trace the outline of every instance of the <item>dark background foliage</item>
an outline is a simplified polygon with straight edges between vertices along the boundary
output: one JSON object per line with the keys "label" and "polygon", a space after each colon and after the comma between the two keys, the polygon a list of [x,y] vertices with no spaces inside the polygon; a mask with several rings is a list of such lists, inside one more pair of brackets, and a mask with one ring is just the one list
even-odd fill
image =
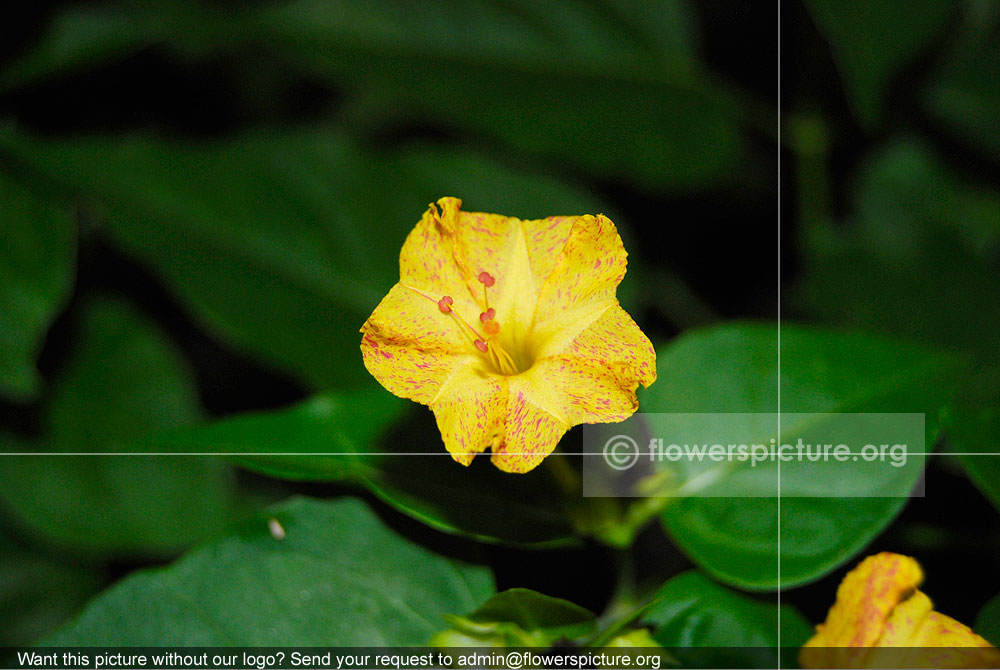
{"label": "dark background foliage", "polygon": [[[5,282],[33,272],[45,295],[27,318],[0,322],[8,337],[0,428],[10,451],[29,444],[93,446],[91,432],[126,441],[157,430],[251,411],[284,408],[318,392],[370,385],[350,340],[392,278],[399,245],[428,202],[442,195],[460,195],[471,208],[527,217],[603,209],[620,225],[631,260],[622,300],[657,345],[698,327],[749,318],[806,323],[897,337],[968,357],[973,372],[955,383],[959,400],[942,409],[946,450],[998,451],[996,347],[1000,331],[998,135],[1000,63],[994,56],[1000,15],[994,2],[783,2],[770,3],[730,0],[582,3],[432,3],[421,9],[387,0],[351,14],[317,3],[38,3],[7,26],[0,71],[0,167],[8,229],[52,217],[51,254],[12,233]],[[65,518],[112,515],[81,461],[6,468],[0,518],[0,616],[15,622],[0,641],[22,644],[56,628],[98,591],[143,566],[165,563],[230,522],[296,492],[322,497],[358,492],[345,484],[280,480],[206,460],[206,467],[162,463],[174,488],[162,496],[197,497],[206,509],[174,508],[213,527],[178,527],[142,542]],[[929,575],[927,589],[940,610],[971,624],[987,599],[998,591],[1000,471],[986,458],[930,458],[924,497],[913,499],[867,549],[916,554]],[[499,588],[528,587],[602,612],[626,573],[635,584],[651,586],[693,565],[656,523],[641,532],[630,552],[591,540],[570,548],[529,549],[491,544],[486,548]],[[844,571],[838,569],[782,594],[813,623],[822,620]],[[383,518],[406,536],[462,554],[469,546],[399,514],[378,495],[361,493]],[[116,424],[109,399],[118,387],[155,393],[141,412],[126,398],[122,415],[144,417],[132,427]],[[435,435],[428,415],[413,407],[393,436]],[[108,354],[80,354],[107,346],[141,352],[108,369]],[[326,252],[308,227],[317,219],[336,221]],[[48,476],[81,482],[61,499],[42,484]],[[151,473],[114,470],[96,476],[144,483]],[[133,496],[116,483],[112,507]]]}

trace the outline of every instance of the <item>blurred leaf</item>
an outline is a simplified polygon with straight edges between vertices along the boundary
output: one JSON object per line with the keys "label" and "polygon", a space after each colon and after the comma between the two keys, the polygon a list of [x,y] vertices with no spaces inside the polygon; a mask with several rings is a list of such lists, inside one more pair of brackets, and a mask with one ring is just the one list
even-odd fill
{"label": "blurred leaf", "polygon": [[431,646],[547,647],[562,641],[574,640],[590,635],[596,631],[597,620],[593,613],[566,600],[550,597],[528,589],[516,588],[500,592],[467,616],[445,615],[448,622],[452,624],[452,629],[438,633],[430,641]]}
{"label": "blurred leaf", "polygon": [[1000,342],[1000,276],[987,262],[1000,243],[1000,197],[996,192],[963,183],[917,143],[901,142],[890,146],[871,160],[862,173],[854,194],[856,212],[850,225],[836,236],[809,250],[805,275],[794,299],[807,313],[824,322],[908,336],[923,342],[984,352],[994,352]]}
{"label": "blurred leaf", "polygon": [[44,200],[0,173],[0,202],[4,203],[0,213],[0,394],[19,400],[29,400],[38,393],[41,383],[34,361],[41,347],[48,328],[69,293],[74,271],[76,240],[75,226],[71,213],[67,208]]}
{"label": "blurred leaf", "polygon": [[640,620],[653,626],[652,637],[677,656],[683,667],[795,667],[797,650],[811,635],[812,629],[799,612],[790,605],[781,605],[780,627],[783,652],[780,661],[777,654],[779,624],[778,607],[774,604],[753,599],[725,588],[695,571],[688,571],[670,579],[655,593],[653,603],[644,612]]}
{"label": "blurred leaf", "polygon": [[986,28],[994,33],[984,40],[975,40],[973,49],[964,49],[949,63],[940,76],[932,85],[927,87],[925,98],[928,108],[955,136],[969,147],[996,160],[1000,159],[1000,129],[994,120],[1000,115],[1000,52],[995,29],[997,9],[995,3],[989,3],[987,11],[994,17],[976,17],[977,32]]}
{"label": "blurred leaf", "polygon": [[[219,461],[204,458],[123,456],[73,456],[47,455],[6,457],[0,473],[0,499],[13,510],[20,522],[49,541],[93,551],[133,554],[159,554],[179,549],[220,529],[229,515],[229,470]],[[121,446],[145,433],[189,422],[199,414],[193,383],[181,359],[164,337],[123,304],[105,300],[93,302],[84,315],[79,344],[73,360],[54,388],[47,414],[47,437],[42,448],[22,444],[20,451],[87,453],[122,451]]]}
{"label": "blurred leaf", "polygon": [[1000,594],[986,603],[980,611],[976,619],[973,627],[974,631],[995,645],[1000,645]]}
{"label": "blurred leaf", "polygon": [[952,6],[951,0],[915,0],[904,3],[881,0],[866,0],[850,3],[839,0],[806,0],[806,5],[820,30],[829,42],[859,120],[870,129],[877,125],[881,117],[885,91],[889,82],[902,66],[910,62],[929,46],[945,25]]}
{"label": "blurred leaf", "polygon": [[1000,193],[956,176],[931,150],[919,141],[904,139],[888,145],[866,163],[854,191],[857,235],[861,244],[893,260],[911,258],[932,242],[927,238],[937,230],[949,232],[972,256],[988,260],[1000,245]]}
{"label": "blurred leaf", "polygon": [[[130,575],[95,600],[73,624],[43,642],[52,646],[102,645],[149,646],[371,646],[422,645],[441,627],[441,614],[470,609],[490,596],[494,588],[488,570],[442,557],[390,531],[364,504],[356,500],[318,501],[296,497],[239,526],[233,533],[189,554],[171,566]],[[285,530],[280,541],[268,531],[270,518]]]}
{"label": "blurred leaf", "polygon": [[[781,331],[781,409],[783,413],[925,412],[928,451],[936,434],[936,413],[949,397],[949,381],[962,361],[905,343],[859,334],[840,333],[783,324]],[[778,332],[772,325],[733,324],[688,333],[658,351],[658,381],[639,399],[654,436],[658,434],[656,412],[775,413],[778,409]],[[745,588],[768,589],[778,586],[778,507],[776,463],[768,462],[741,479],[742,495],[753,496],[749,486],[758,485],[760,497],[690,497],[677,499],[664,510],[663,520],[670,535],[692,559],[716,578]],[[805,481],[794,480],[798,495],[781,498],[781,586],[787,587],[819,578],[856,554],[890,522],[906,501],[905,497],[823,498],[833,472],[843,474],[843,463],[805,463],[817,473]],[[893,481],[895,468],[884,468],[886,479],[870,479],[871,495],[906,495],[920,470],[913,469],[910,481]],[[718,435],[708,435],[700,443],[714,444]],[[745,462],[729,476],[751,469]],[[725,490],[725,479],[717,487]]]}
{"label": "blurred leaf", "polygon": [[949,441],[956,451],[961,452],[958,456],[972,480],[1000,511],[1000,428],[1000,367],[986,367],[969,376],[944,415],[944,428]]}
{"label": "blurred leaf", "polygon": [[[235,458],[241,466],[273,476],[298,480],[342,481],[364,486],[396,509],[442,531],[461,534],[492,542],[533,543],[565,542],[573,538],[573,530],[563,508],[559,488],[545,468],[517,477],[499,471],[485,458],[478,458],[468,469],[452,461],[433,426],[405,427],[389,436],[385,430],[407,404],[381,389],[371,391],[321,395],[289,409],[234,417],[211,424],[172,431],[145,440],[136,448],[185,452],[217,452],[266,453],[271,455]],[[307,456],[308,451],[323,454],[336,451],[340,456]],[[290,452],[300,455],[274,455]]]}
{"label": "blurred leaf", "polygon": [[551,1],[543,4],[523,0],[500,7],[486,0],[457,4],[441,0],[414,5],[401,0],[362,3],[299,0],[264,4],[252,10],[211,11],[199,3],[162,1],[70,10],[55,19],[39,43],[0,77],[0,84],[14,85],[124,57],[151,45],[163,45],[185,57],[204,60],[224,46],[231,52],[253,53],[243,61],[256,69],[262,57],[287,65],[291,63],[348,90],[346,116],[371,130],[396,123],[429,122],[451,132],[456,126],[491,136],[560,165],[632,182],[654,190],[702,187],[731,177],[743,150],[738,122],[745,109],[695,64],[692,12],[684,0],[666,0],[655,5],[635,0]]}
{"label": "blurred leaf", "polygon": [[266,132],[215,144],[198,145],[138,137],[42,141],[12,132],[0,133],[0,146],[24,164],[102,202],[107,212],[109,231],[115,241],[153,268],[207,325],[243,349],[283,367],[321,388],[343,388],[372,382],[359,356],[359,327],[398,278],[398,254],[403,242],[430,202],[444,195],[460,195],[468,211],[492,211],[525,218],[606,210],[591,195],[553,180],[518,172],[463,151],[415,147],[385,159],[364,153],[339,134],[323,131]]}
{"label": "blurred leaf", "polygon": [[741,137],[735,121],[741,109],[693,63],[689,36],[692,32],[685,3],[673,0],[654,5],[626,0],[583,3],[568,0],[540,3],[523,0],[500,7],[486,0],[457,4],[443,0],[414,4],[400,0],[383,0],[365,4],[302,0],[277,5],[261,14],[257,30],[289,56],[348,90],[354,103],[353,119],[367,127],[417,119],[437,125],[464,127],[503,140],[519,150],[560,164],[659,190],[698,187],[729,177],[739,160]]}
{"label": "blurred leaf", "polygon": [[25,646],[34,642],[41,636],[51,632],[79,610],[87,599],[100,588],[101,578],[93,568],[65,563],[8,542],[0,531],[0,622],[0,646]]}
{"label": "blurred leaf", "polygon": [[125,57],[170,35],[176,28],[163,11],[151,12],[150,8],[164,9],[175,4],[154,1],[148,3],[144,12],[134,11],[139,5],[135,3],[132,11],[126,11],[121,7],[104,7],[92,5],[70,7],[52,17],[39,40],[24,53],[6,65],[0,72],[0,90],[30,84],[51,76],[68,75],[85,68]]}

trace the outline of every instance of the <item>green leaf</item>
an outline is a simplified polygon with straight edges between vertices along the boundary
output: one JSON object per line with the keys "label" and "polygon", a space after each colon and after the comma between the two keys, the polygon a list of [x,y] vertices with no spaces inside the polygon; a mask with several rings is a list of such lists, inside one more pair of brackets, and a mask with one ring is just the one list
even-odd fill
{"label": "green leaf", "polygon": [[981,352],[994,352],[1000,342],[1000,275],[988,264],[1000,241],[1000,197],[996,192],[964,183],[923,146],[910,140],[891,145],[868,161],[854,190],[854,219],[838,235],[810,249],[804,278],[794,300],[805,312],[826,323],[851,326],[910,337],[918,341]]}
{"label": "green leaf", "polygon": [[993,644],[1000,645],[1000,594],[986,603],[977,615],[973,629],[977,633]]}
{"label": "green leaf", "polygon": [[[904,476],[891,466],[863,471],[864,481],[853,483],[868,489],[870,497],[828,497],[830,477],[843,476],[846,464],[833,462],[800,463],[787,487],[796,493],[780,499],[781,571],[778,575],[778,511],[776,462],[751,467],[748,463],[726,463],[725,475],[740,483],[740,497],[688,497],[675,500],[662,513],[668,533],[695,562],[716,578],[744,588],[766,589],[803,583],[822,576],[855,555],[888,524],[905,503],[905,497],[921,470],[911,467]],[[912,345],[861,334],[839,333],[785,324],[781,327],[781,408],[783,413],[926,413],[926,444],[929,450],[936,434],[936,413],[949,397],[949,381],[963,361]],[[730,324],[686,334],[658,352],[658,381],[639,400],[645,413],[774,413],[778,410],[778,334],[774,325]],[[670,428],[669,418],[646,414],[653,435],[661,435]],[[744,441],[759,438],[760,425],[748,415]],[[708,425],[699,443],[718,443],[717,430]],[[715,485],[717,495],[725,495],[728,478]]]}
{"label": "green leaf", "polygon": [[940,75],[926,90],[924,98],[928,108],[956,138],[970,148],[995,160],[1000,160],[1000,130],[994,120],[1000,112],[1000,53],[996,36],[996,12],[991,3],[981,4],[978,12],[975,3],[963,3],[968,15],[966,19],[967,35],[959,43],[957,53],[943,69]]}
{"label": "green leaf", "polygon": [[684,667],[795,667],[797,650],[811,635],[812,629],[799,612],[791,605],[782,605],[780,611],[782,658],[778,659],[779,610],[775,604],[754,599],[727,589],[695,571],[688,571],[670,579],[657,591],[651,604],[640,619],[653,627],[653,638],[676,655]]}
{"label": "green leaf", "polygon": [[[382,389],[370,391],[321,395],[289,409],[234,417],[211,424],[171,431],[146,439],[135,448],[187,452],[270,454],[266,456],[242,456],[234,460],[244,467],[273,476],[298,480],[343,481],[366,487],[391,506],[439,530],[471,536],[484,541],[529,544],[561,543],[572,540],[574,533],[559,496],[561,490],[545,467],[517,477],[499,471],[483,457],[466,468],[454,462],[444,448],[433,423],[405,424],[400,430],[386,434],[386,426],[408,405]],[[311,456],[302,454],[331,452],[342,455]],[[422,408],[422,417],[430,418]]]}
{"label": "green leaf", "polygon": [[26,646],[61,625],[81,608],[86,600],[100,588],[101,580],[97,571],[90,567],[75,565],[8,542],[0,530],[0,619],[4,624],[0,629],[0,646]]}
{"label": "green leaf", "polygon": [[[6,456],[0,474],[0,499],[13,510],[17,519],[31,530],[49,541],[86,550],[120,554],[161,554],[174,551],[222,528],[230,512],[230,481],[228,468],[218,460],[191,457],[97,456],[85,454],[124,451],[121,446],[145,433],[190,422],[200,414],[193,382],[181,359],[169,342],[133,311],[117,301],[99,300],[90,304],[83,317],[78,345],[69,367],[54,386],[47,414],[45,443],[41,445],[8,444],[7,450],[41,452],[34,456]],[[44,454],[48,452],[83,454],[77,456]]]}
{"label": "green leaf", "polygon": [[444,195],[460,195],[468,211],[492,211],[528,218],[560,213],[585,213],[605,210],[591,195],[553,180],[516,171],[467,152],[415,147],[388,157],[363,152],[338,133],[312,130],[259,133],[223,142],[198,145],[141,137],[43,141],[13,132],[0,133],[0,146],[28,166],[103,204],[109,232],[115,242],[150,266],[208,327],[239,347],[298,375],[301,379],[321,388],[346,388],[372,382],[359,355],[359,327],[398,278],[398,255],[404,239],[431,202]]}
{"label": "green leaf", "polygon": [[445,132],[483,135],[503,141],[518,152],[543,158],[560,170],[585,171],[620,180],[624,178],[655,190],[700,187],[731,179],[742,154],[739,119],[744,109],[694,61],[692,10],[684,0],[666,0],[654,5],[638,0],[606,0],[590,3],[557,0],[541,3],[519,0],[501,9],[488,0],[474,0],[457,5],[441,0],[413,5],[402,0],[381,0],[364,4],[300,0],[235,11],[214,10],[192,3],[154,2],[71,10],[56,17],[40,42],[0,76],[0,84],[15,85],[126,57],[140,49],[158,45],[188,61],[205,61],[225,48],[228,56],[254,54],[236,61],[249,72],[259,70],[262,59],[298,69],[303,74],[325,78],[346,92],[346,118],[368,132],[415,122],[434,125]]}
{"label": "green leaf", "polygon": [[71,286],[74,271],[76,240],[75,224],[69,209],[41,198],[0,173],[0,202],[5,203],[0,210],[0,394],[19,400],[31,400],[38,392],[42,383],[34,364],[49,326],[66,299]]}
{"label": "green leaf", "polygon": [[853,198],[856,209],[855,229],[860,243],[894,260],[916,256],[921,248],[930,244],[928,237],[938,230],[949,233],[970,256],[986,260],[1000,247],[1000,194],[961,177],[952,172],[942,158],[919,140],[902,139],[889,144],[865,162],[853,191]]}
{"label": "green leaf", "polygon": [[1000,380],[1000,367],[983,367],[968,377],[944,415],[943,426],[949,441],[969,476],[977,486],[993,503],[1000,511],[1000,452]]}
{"label": "green leaf", "polygon": [[576,640],[593,634],[597,627],[597,620],[593,613],[566,600],[550,597],[528,589],[514,588],[497,594],[470,614],[463,616],[450,615],[446,617],[454,628],[436,634],[431,641],[432,646],[547,647],[559,642]]}
{"label": "green leaf", "polygon": [[237,15],[229,13],[219,7],[182,0],[129,0],[105,6],[89,3],[85,6],[65,6],[50,17],[38,40],[0,69],[0,90],[27,87],[56,77],[68,77],[109,64],[123,61],[142,51],[165,47],[183,59],[206,58],[238,44],[245,36]]}
{"label": "green leaf", "polygon": [[[297,497],[256,516],[226,536],[196,550],[169,567],[140,572],[127,577],[90,604],[73,624],[43,642],[52,646],[102,645],[129,646],[384,646],[424,644],[441,625],[441,614],[473,608],[493,593],[489,570],[443,557],[390,531],[364,504],[356,500],[317,501]],[[269,532],[269,519],[274,519],[285,531],[280,541]]]}
{"label": "green leaf", "polygon": [[865,0],[861,2],[849,3],[838,0],[807,0],[806,5],[818,27],[829,42],[859,120],[870,129],[880,121],[886,88],[895,74],[928,47],[945,25],[951,9],[951,1],[919,0],[903,3],[880,0]]}
{"label": "green leaf", "polygon": [[444,1],[422,3],[418,8],[402,0],[381,0],[363,5],[301,0],[262,12],[255,28],[268,42],[280,45],[284,54],[348,90],[355,107],[349,112],[354,123],[373,129],[411,118],[450,129],[456,126],[502,140],[517,151],[545,158],[571,170],[582,170],[617,179],[627,178],[649,189],[679,189],[703,186],[728,178],[741,156],[741,138],[736,121],[741,109],[694,64],[685,34],[689,34],[687,4],[674,0],[655,5],[627,0],[589,4],[564,0],[542,3],[519,0],[501,11],[489,1],[472,1],[459,7]]}
{"label": "green leaf", "polygon": [[[25,52],[5,66],[0,74],[0,88],[7,89],[26,85],[54,75],[66,75],[105,62],[124,58],[170,34],[171,23],[163,12],[158,11],[161,21],[153,21],[154,12],[125,12],[120,8],[88,6],[80,8],[72,7],[53,16],[45,28],[42,37]],[[150,6],[165,8],[167,3],[151,1]]]}
{"label": "green leaf", "polygon": [[162,450],[181,453],[240,453],[228,458],[245,467],[274,477],[305,481],[330,481],[351,480],[358,475],[369,452],[378,450],[377,439],[386,432],[387,427],[403,415],[408,403],[381,389],[322,394],[288,409],[249,413],[205,424],[181,428],[149,436],[132,446],[137,450]]}

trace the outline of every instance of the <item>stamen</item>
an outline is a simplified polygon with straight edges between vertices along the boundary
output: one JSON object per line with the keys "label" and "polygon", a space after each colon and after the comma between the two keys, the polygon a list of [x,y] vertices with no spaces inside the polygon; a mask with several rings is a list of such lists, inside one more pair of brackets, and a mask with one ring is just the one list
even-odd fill
{"label": "stamen", "polygon": [[[487,335],[483,336],[474,328],[453,308],[454,300],[451,296],[446,295],[437,300],[418,289],[407,287],[418,294],[436,303],[440,311],[453,319],[460,329],[472,342],[479,352],[487,354],[495,369],[504,375],[515,375],[519,373],[516,365],[510,355],[498,344],[488,339],[496,336],[500,330],[500,324],[495,320],[496,310],[487,306],[486,311],[480,313],[480,320]],[[492,276],[485,272],[480,274],[480,279],[484,284],[484,293],[486,286],[496,283]]]}
{"label": "stamen", "polygon": [[437,303],[442,312],[451,316],[459,327],[474,343],[478,340],[485,340],[485,338],[481,335],[467,322],[462,318],[460,314],[452,309],[453,300],[449,296],[445,296]]}

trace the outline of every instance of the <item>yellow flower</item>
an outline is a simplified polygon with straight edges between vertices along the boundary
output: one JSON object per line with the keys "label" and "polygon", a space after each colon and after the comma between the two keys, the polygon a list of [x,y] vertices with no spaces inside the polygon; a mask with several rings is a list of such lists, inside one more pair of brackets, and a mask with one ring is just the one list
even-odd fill
{"label": "yellow flower", "polygon": [[846,576],[838,588],[836,601],[828,614],[826,622],[817,626],[816,633],[802,648],[799,660],[803,668],[953,668],[1000,667],[1000,652],[960,622],[934,611],[930,599],[916,588],[923,580],[922,570],[914,558],[886,552],[866,558]]}
{"label": "yellow flower", "polygon": [[493,463],[503,471],[525,472],[540,464],[570,427],[580,423],[621,422],[637,410],[635,391],[640,382],[646,387],[655,380],[655,353],[648,339],[618,303],[615,292],[626,271],[626,253],[614,224],[603,215],[556,217],[529,222],[494,214],[462,212],[459,198],[443,198],[429,208],[407,239],[400,253],[400,278],[363,326],[361,347],[366,368],[390,393],[431,406],[446,447],[456,461],[467,466],[477,454],[491,447]]}

